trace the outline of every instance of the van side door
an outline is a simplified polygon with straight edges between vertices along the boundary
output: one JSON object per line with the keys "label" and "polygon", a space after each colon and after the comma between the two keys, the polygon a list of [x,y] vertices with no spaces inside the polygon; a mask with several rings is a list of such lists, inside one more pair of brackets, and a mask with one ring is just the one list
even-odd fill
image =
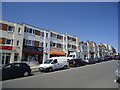
{"label": "van side door", "polygon": [[58,69],[59,68],[59,64],[57,59],[55,59],[52,64],[54,64],[54,69]]}

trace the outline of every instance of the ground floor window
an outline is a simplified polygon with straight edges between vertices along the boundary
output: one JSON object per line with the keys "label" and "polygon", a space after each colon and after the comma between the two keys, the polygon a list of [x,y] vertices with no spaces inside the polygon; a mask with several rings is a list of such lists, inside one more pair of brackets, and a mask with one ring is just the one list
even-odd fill
{"label": "ground floor window", "polygon": [[18,61],[19,57],[19,53],[15,53],[14,57],[14,61]]}
{"label": "ground floor window", "polygon": [[22,61],[33,62],[37,64],[42,64],[43,59],[43,55],[37,54],[25,53],[23,53],[22,56]]}
{"label": "ground floor window", "polygon": [[10,61],[11,53],[0,53],[0,57],[2,60],[2,64],[6,64],[10,63]]}

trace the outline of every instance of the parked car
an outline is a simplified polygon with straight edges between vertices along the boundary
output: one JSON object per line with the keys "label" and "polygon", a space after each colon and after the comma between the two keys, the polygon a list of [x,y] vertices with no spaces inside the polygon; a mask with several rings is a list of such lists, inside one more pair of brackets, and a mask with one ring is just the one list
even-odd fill
{"label": "parked car", "polygon": [[93,58],[87,58],[89,59],[85,59],[85,62],[88,64],[92,64],[96,63],[95,59]]}
{"label": "parked car", "polygon": [[81,59],[72,59],[70,60],[69,61],[69,66],[74,66],[79,67],[77,66],[85,65],[85,62]]}
{"label": "parked car", "polygon": [[49,60],[47,60],[42,64],[39,66],[39,70],[42,71],[52,71],[57,69],[64,68],[65,69],[69,67],[69,66],[68,62],[67,57],[51,57],[53,58],[49,58]]}
{"label": "parked car", "polygon": [[111,57],[107,55],[106,57],[105,55],[105,59],[106,61],[111,60]]}
{"label": "parked car", "polygon": [[117,68],[118,67],[115,73],[116,81],[116,82],[120,83],[120,64],[117,64]]}
{"label": "parked car", "polygon": [[120,55],[115,55],[114,59],[116,60],[120,60]]}
{"label": "parked car", "polygon": [[25,63],[12,63],[4,65],[1,69],[2,69],[2,80],[13,78],[24,76],[27,76],[31,74],[31,71],[30,66]]}

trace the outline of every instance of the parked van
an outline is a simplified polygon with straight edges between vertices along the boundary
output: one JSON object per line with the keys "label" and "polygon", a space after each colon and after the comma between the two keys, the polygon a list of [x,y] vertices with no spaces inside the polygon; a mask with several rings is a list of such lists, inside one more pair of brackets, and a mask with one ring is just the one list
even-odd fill
{"label": "parked van", "polygon": [[68,68],[69,66],[68,62],[67,57],[51,57],[53,58],[49,58],[49,60],[47,60],[42,64],[39,66],[39,70],[42,71],[51,71],[62,68]]}

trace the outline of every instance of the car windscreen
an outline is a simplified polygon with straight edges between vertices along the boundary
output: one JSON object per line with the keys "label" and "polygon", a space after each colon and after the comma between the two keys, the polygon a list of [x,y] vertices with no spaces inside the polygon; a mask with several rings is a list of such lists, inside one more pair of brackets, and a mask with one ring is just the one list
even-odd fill
{"label": "car windscreen", "polygon": [[47,59],[44,63],[44,64],[48,64],[52,62],[54,60],[52,59],[48,60]]}

